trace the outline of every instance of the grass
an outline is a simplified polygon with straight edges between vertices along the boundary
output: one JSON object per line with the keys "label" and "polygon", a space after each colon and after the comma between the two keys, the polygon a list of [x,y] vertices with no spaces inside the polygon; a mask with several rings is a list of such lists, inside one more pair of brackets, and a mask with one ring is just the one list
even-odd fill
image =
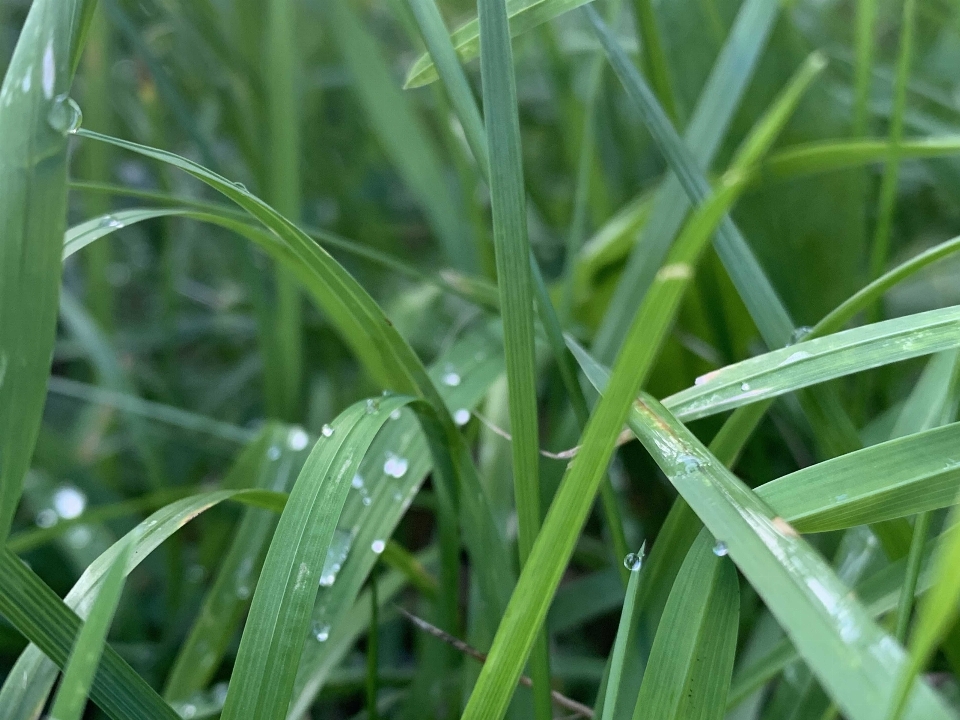
{"label": "grass", "polygon": [[960,52],[960,13],[940,0],[814,2],[593,0],[392,0],[388,3],[190,0],[12,0],[0,9],[0,529],[0,719],[341,718],[498,720],[502,718],[947,720],[960,717],[960,536],[957,513],[960,490],[960,294],[956,293],[960,132],[954,57]]}

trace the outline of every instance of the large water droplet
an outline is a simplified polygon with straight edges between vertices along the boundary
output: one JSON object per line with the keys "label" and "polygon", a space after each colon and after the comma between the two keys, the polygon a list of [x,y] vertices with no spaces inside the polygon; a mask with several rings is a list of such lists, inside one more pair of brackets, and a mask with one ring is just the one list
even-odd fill
{"label": "large water droplet", "polygon": [[715,545],[712,550],[715,555],[719,557],[725,557],[728,553],[728,549],[727,545],[724,541],[720,540]]}
{"label": "large water droplet", "polygon": [[384,473],[391,477],[398,479],[403,477],[406,473],[410,464],[407,459],[399,456],[391,452],[387,454],[387,458],[384,464],[383,469]]}
{"label": "large water droplet", "polygon": [[456,425],[461,427],[465,425],[469,422],[471,415],[470,411],[466,408],[462,408],[455,411],[453,418]]}
{"label": "large water droplet", "polygon": [[56,131],[65,136],[76,132],[82,124],[82,113],[75,101],[66,94],[55,97],[47,116],[49,125]]}
{"label": "large water droplet", "polygon": [[623,563],[625,567],[632,572],[638,571],[642,568],[643,559],[642,555],[635,553],[630,553],[624,557]]}
{"label": "large water droplet", "polygon": [[87,502],[86,496],[78,489],[72,486],[63,486],[56,490],[52,498],[53,506],[59,516],[64,519],[72,519],[78,517],[84,512]]}
{"label": "large water droplet", "polygon": [[309,436],[301,427],[295,427],[290,430],[288,437],[288,444],[291,449],[295,451],[300,451],[306,448],[309,442]]}
{"label": "large water droplet", "polygon": [[334,429],[328,424],[324,424],[321,429],[321,433],[323,437],[328,438],[334,435]]}
{"label": "large water droplet", "polygon": [[313,637],[319,642],[324,642],[328,640],[330,632],[330,628],[329,624],[314,622],[312,629]]}

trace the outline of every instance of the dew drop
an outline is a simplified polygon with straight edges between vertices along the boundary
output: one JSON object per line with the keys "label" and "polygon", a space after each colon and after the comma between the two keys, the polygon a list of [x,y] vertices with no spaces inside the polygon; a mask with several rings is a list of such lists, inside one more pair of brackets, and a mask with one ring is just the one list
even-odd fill
{"label": "dew drop", "polygon": [[62,94],[55,98],[47,116],[48,122],[51,128],[65,136],[76,132],[82,124],[82,113],[75,101],[66,94]]}
{"label": "dew drop", "polygon": [[366,399],[366,405],[365,410],[366,414],[372,415],[378,412],[380,408],[380,404],[379,400],[373,399]]}
{"label": "dew drop", "polygon": [[751,388],[750,384],[746,382],[742,382],[744,383],[741,383],[740,388],[742,392],[748,392]]}
{"label": "dew drop", "polygon": [[81,549],[89,545],[93,538],[93,533],[89,527],[82,525],[70,529],[65,536],[66,541],[69,546],[75,549]]}
{"label": "dew drop", "polygon": [[354,475],[351,484],[352,488],[359,490],[364,488],[364,480],[362,476],[358,473]]}
{"label": "dew drop", "polygon": [[309,436],[301,427],[295,427],[290,430],[288,437],[288,444],[291,449],[295,451],[300,451],[306,448],[309,442]]}
{"label": "dew drop", "polygon": [[402,409],[398,408],[391,412],[389,416],[391,420],[396,420],[400,419],[401,415],[401,410]]}
{"label": "dew drop", "polygon": [[247,192],[247,188],[243,183],[239,182],[234,182],[233,185],[238,189],[244,192]]}
{"label": "dew drop", "polygon": [[321,429],[321,433],[323,437],[328,438],[334,435],[334,429],[328,424],[324,424]]}
{"label": "dew drop", "polygon": [[455,411],[453,418],[456,425],[461,427],[465,425],[469,422],[471,415],[470,411],[466,408],[462,408]]}
{"label": "dew drop", "polygon": [[362,504],[367,507],[371,505],[372,501],[371,497],[368,494],[364,493],[361,500]]}
{"label": "dew drop", "polygon": [[389,476],[398,479],[403,477],[407,472],[409,465],[408,460],[391,452],[387,454],[387,458],[384,464],[383,469],[384,473]]}
{"label": "dew drop", "polygon": [[379,539],[373,541],[371,545],[371,549],[374,553],[378,555],[384,552],[385,546],[385,541]]}
{"label": "dew drop", "polygon": [[99,224],[101,228],[109,228],[118,229],[124,227],[123,223],[113,215],[106,215],[101,218]]}
{"label": "dew drop", "polygon": [[458,387],[461,383],[461,377],[454,369],[450,368],[445,371],[442,377],[442,381],[446,386],[453,387]]}
{"label": "dew drop", "polygon": [[185,703],[180,706],[178,711],[180,716],[187,719],[196,717],[197,712],[196,706],[191,703]]}
{"label": "dew drop", "polygon": [[329,624],[314,622],[312,629],[313,637],[319,642],[325,642],[328,640],[330,632],[330,628]]}
{"label": "dew drop", "polygon": [[236,591],[237,597],[241,600],[245,600],[249,598],[251,594],[250,586],[243,584],[237,586]]}
{"label": "dew drop", "polygon": [[57,523],[59,519],[58,513],[54,510],[49,508],[44,509],[39,511],[35,518],[35,524],[40,528],[47,528],[51,527]]}
{"label": "dew drop", "polygon": [[220,682],[213,686],[211,693],[214,701],[218,706],[222,707],[226,699],[228,692],[228,684],[225,682]]}
{"label": "dew drop", "polygon": [[682,453],[677,456],[677,461],[683,465],[683,473],[689,473],[694,472],[702,467],[701,461],[693,455],[686,453]]}
{"label": "dew drop", "polygon": [[78,517],[84,512],[87,502],[86,496],[78,489],[72,486],[63,486],[56,490],[52,498],[53,506],[59,516],[64,519],[72,519]]}
{"label": "dew drop", "polygon": [[811,333],[812,329],[810,326],[802,326],[797,328],[792,332],[789,344],[796,344],[804,340],[805,337]]}
{"label": "dew drop", "polygon": [[279,447],[274,445],[268,449],[267,454],[268,459],[274,461],[280,458],[281,454],[281,451]]}
{"label": "dew drop", "polygon": [[625,568],[632,572],[640,571],[643,562],[643,558],[641,554],[631,552],[625,556],[623,563]]}
{"label": "dew drop", "polygon": [[721,540],[716,543],[712,550],[715,555],[719,557],[725,557],[728,553],[728,548],[726,543]]}

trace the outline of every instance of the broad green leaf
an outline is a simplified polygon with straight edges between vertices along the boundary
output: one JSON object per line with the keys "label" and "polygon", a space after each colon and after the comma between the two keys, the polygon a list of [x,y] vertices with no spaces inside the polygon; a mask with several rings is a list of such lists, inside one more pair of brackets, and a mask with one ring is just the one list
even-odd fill
{"label": "broad green leaf", "polygon": [[[539,472],[539,436],[537,410],[536,354],[534,342],[533,293],[530,262],[531,251],[527,230],[524,182],[517,97],[506,0],[480,0],[478,7],[481,48],[481,71],[486,133],[489,156],[489,180],[495,252],[504,340],[510,423],[513,440],[511,444],[515,504],[518,521],[518,547],[521,569],[526,563],[542,521]],[[538,720],[549,720],[552,716],[548,644],[548,636],[544,631],[536,642],[531,663],[535,714]]]}
{"label": "broad green leaf", "polygon": [[50,712],[50,718],[57,720],[81,720],[87,702],[87,698],[106,642],[106,638],[124,586],[126,568],[135,542],[135,537],[124,540],[121,552],[116,557],[104,576],[98,594],[76,639]]}
{"label": "broad green leaf", "polygon": [[714,554],[714,539],[703,529],[688,553],[671,591],[660,622],[634,712],[635,720],[651,717],[673,720],[696,718],[704,720],[721,720],[725,714],[727,693],[736,652],[739,617],[739,587],[736,572],[732,564]]}
{"label": "broad green leaf", "polygon": [[[738,106],[778,14],[780,4],[767,0],[749,0],[742,5],[728,39],[711,72],[684,137],[684,142],[696,159],[697,168],[709,168]],[[690,206],[683,186],[677,175],[672,172],[658,190],[649,218],[642,231],[642,240],[634,248],[594,342],[594,349],[601,361],[609,361],[613,356],[636,309],[647,292]],[[622,61],[633,66],[625,56]]]}
{"label": "broad green leaf", "polygon": [[[558,16],[583,5],[592,0],[511,0],[507,5],[510,37],[516,37]],[[451,40],[461,61],[466,62],[481,54],[479,18],[475,18],[457,28],[451,35]],[[437,71],[430,53],[424,53],[410,68],[404,85],[406,89],[418,87],[432,82],[438,79]]]}
{"label": "broad green leaf", "polygon": [[[801,539],[794,529],[712,457],[699,441],[656,400],[644,394],[634,406],[628,424],[677,488],[760,595],[830,695],[847,716],[855,720],[882,717],[890,702],[892,685],[900,669],[906,665],[906,656],[899,644],[878,626],[817,553]],[[954,717],[944,702],[923,682],[914,683],[906,716],[929,719]]]}
{"label": "broad green leaf", "polygon": [[68,94],[73,79],[72,57],[79,52],[80,42],[75,36],[85,3],[81,0],[38,0],[32,4],[0,89],[0,380],[0,539],[5,540],[9,532],[40,425],[55,336],[60,278],[61,243],[66,224],[67,166],[67,137],[80,121],[79,112]]}
{"label": "broad green leaf", "polygon": [[696,419],[856,372],[960,346],[960,307],[948,307],[877,323],[782,348],[723,368],[700,378],[695,386],[664,399],[663,403],[684,420]]}

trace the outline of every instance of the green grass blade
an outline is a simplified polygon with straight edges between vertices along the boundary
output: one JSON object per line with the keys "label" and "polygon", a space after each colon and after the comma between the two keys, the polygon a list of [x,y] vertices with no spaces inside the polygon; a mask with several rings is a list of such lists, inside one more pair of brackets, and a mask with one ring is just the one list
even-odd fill
{"label": "green grass blade", "polygon": [[72,50],[76,24],[84,5],[78,0],[37,0],[31,6],[0,89],[0,374],[4,378],[0,386],[0,539],[6,540],[20,496],[23,478],[29,466],[40,423],[55,334],[60,278],[60,247],[66,225],[67,137],[80,119],[67,95],[72,81]]}
{"label": "green grass blade", "polygon": [[639,552],[625,557],[624,562],[630,572],[620,617],[617,633],[610,657],[609,668],[601,720],[613,720],[618,703],[629,636],[630,627],[634,617],[644,554],[644,547]]}
{"label": "green grass blade", "polygon": [[[641,441],[714,536],[724,543],[724,547],[766,603],[825,688],[847,716],[855,720],[882,717],[888,707],[892,683],[907,660],[901,647],[872,621],[860,603],[848,595],[848,591],[821,558],[785,522],[712,457],[696,438],[653,398],[644,395],[634,407],[629,423]],[[907,718],[950,718],[954,716],[941,698],[922,682],[914,683]]]}
{"label": "green grass blade", "polygon": [[[903,135],[907,96],[907,88],[912,60],[915,28],[916,0],[905,0],[903,4],[899,51],[894,89],[893,105],[890,118],[889,136],[891,145],[895,148],[899,145]],[[895,154],[887,162],[884,172],[878,203],[876,227],[870,252],[869,269],[871,279],[881,275],[886,265],[889,249],[899,174],[899,157]]]}
{"label": "green grass blade", "polygon": [[457,269],[467,272],[474,272],[478,265],[475,246],[469,239],[468,225],[463,218],[459,203],[451,189],[435,147],[407,98],[396,84],[376,43],[345,0],[337,0],[328,4],[329,17],[335,30],[333,35],[350,70],[356,90],[376,133],[388,154],[424,209],[431,227],[442,246],[447,260]]}
{"label": "green grass blade", "polygon": [[[507,5],[510,37],[516,37],[567,12],[583,5],[591,0],[512,0]],[[450,39],[461,61],[466,62],[481,55],[479,18],[475,18],[457,28],[452,34]],[[434,59],[430,53],[424,53],[410,68],[404,85],[407,89],[422,86],[438,79],[437,69],[434,65]]]}
{"label": "green grass blade", "polygon": [[[481,42],[481,74],[489,159],[491,204],[496,262],[504,336],[510,422],[513,441],[511,445],[515,503],[518,517],[518,548],[521,568],[525,565],[540,528],[542,514],[539,475],[539,433],[538,429],[532,282],[530,266],[531,251],[527,234],[525,197],[516,88],[506,0],[479,0],[479,34]],[[539,720],[552,718],[547,634],[543,633],[538,639],[531,664],[535,713]]]}
{"label": "green grass blade", "polygon": [[[727,130],[769,35],[779,10],[778,3],[767,0],[752,0],[743,4],[728,40],[714,66],[685,135],[686,145],[695,156],[697,168],[709,167]],[[650,218],[643,232],[643,240],[632,253],[594,342],[594,349],[601,360],[608,361],[612,358],[635,310],[640,304],[678,231],[690,205],[681,182],[672,172],[658,192]],[[627,63],[635,74],[632,64],[625,56],[618,60]]]}
{"label": "green grass blade", "polygon": [[633,716],[636,720],[651,717],[673,720],[700,718],[704,720],[722,720],[725,714],[727,689],[730,683],[737,642],[740,596],[736,571],[730,562],[716,556],[713,551],[715,541],[705,529],[699,535],[682,566],[671,591],[653,644]]}
{"label": "green grass blade", "polygon": [[640,40],[644,71],[650,78],[652,86],[664,110],[675,124],[678,120],[677,105],[670,78],[669,68],[660,35],[656,14],[651,0],[633,0],[634,16]]}
{"label": "green grass blade", "polygon": [[[270,545],[247,619],[223,712],[223,718],[285,718],[288,710],[297,670],[323,566],[316,558],[325,558],[354,476],[364,455],[378,432],[392,412],[408,404],[410,398],[388,397],[371,407],[364,401],[351,406],[327,426],[297,479]],[[374,544],[371,551],[378,554],[383,550]]]}
{"label": "green grass blade", "polygon": [[697,385],[667,398],[663,401],[674,413],[686,420],[702,417],[855,372],[956,347],[960,341],[960,307],[949,307],[894,319],[837,333],[784,348],[729,366],[703,377]]}
{"label": "green grass blade", "polygon": [[877,0],[857,0],[856,7],[855,48],[856,63],[855,65],[853,134],[856,138],[866,134],[868,127],[870,93],[872,85],[873,60],[875,44],[874,40]]}
{"label": "green grass blade", "polygon": [[49,715],[52,720],[80,720],[83,714],[90,688],[106,642],[106,638],[124,586],[125,571],[136,539],[132,538],[123,541],[122,549],[104,576],[98,594],[76,639]]}

